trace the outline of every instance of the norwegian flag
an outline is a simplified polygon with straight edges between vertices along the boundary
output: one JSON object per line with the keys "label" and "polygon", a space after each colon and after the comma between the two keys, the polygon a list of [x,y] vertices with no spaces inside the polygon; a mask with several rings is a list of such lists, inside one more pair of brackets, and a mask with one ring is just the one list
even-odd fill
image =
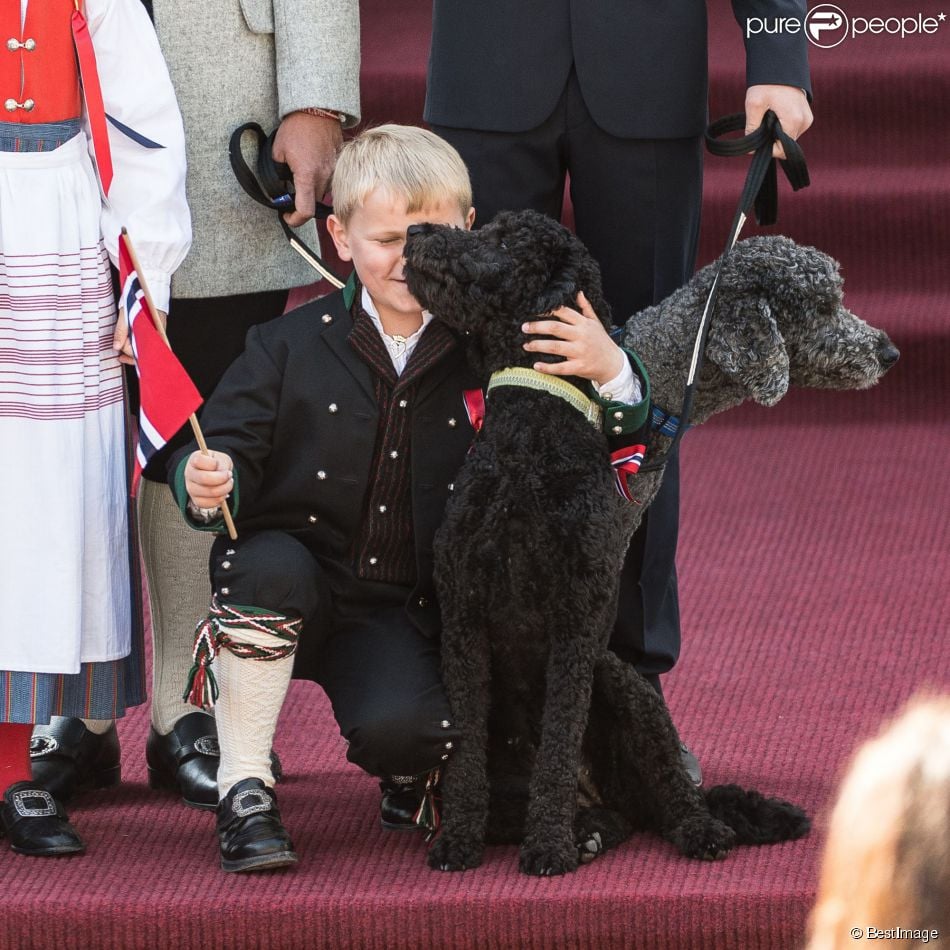
{"label": "norwegian flag", "polygon": [[627,477],[637,474],[645,456],[646,446],[641,444],[637,444],[618,449],[611,454],[611,462],[614,472],[619,493],[627,500],[636,504],[640,504],[630,493],[627,483]]}
{"label": "norwegian flag", "polygon": [[132,495],[136,493],[142,470],[154,454],[162,448],[203,402],[190,378],[166,342],[158,327],[136,270],[127,235],[123,232],[119,238],[119,271],[121,288],[121,300],[127,315],[131,343],[139,382],[140,398],[138,437],[132,481]]}

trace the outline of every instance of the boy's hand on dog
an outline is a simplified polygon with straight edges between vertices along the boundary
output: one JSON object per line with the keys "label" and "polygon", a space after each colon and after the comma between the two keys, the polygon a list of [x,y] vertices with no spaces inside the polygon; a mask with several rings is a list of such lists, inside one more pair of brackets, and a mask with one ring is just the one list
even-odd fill
{"label": "boy's hand on dog", "polygon": [[613,342],[583,293],[578,293],[577,300],[579,311],[568,307],[561,307],[551,315],[552,319],[535,320],[522,325],[524,333],[541,335],[555,339],[530,340],[524,344],[524,350],[565,357],[558,363],[537,362],[532,368],[549,375],[578,376],[602,384],[614,379],[623,369],[626,359],[621,349]]}
{"label": "boy's hand on dog", "polygon": [[199,451],[192,452],[185,467],[185,486],[189,496],[195,505],[200,508],[212,508],[219,507],[233,489],[233,462],[226,453],[211,450],[208,456]]}

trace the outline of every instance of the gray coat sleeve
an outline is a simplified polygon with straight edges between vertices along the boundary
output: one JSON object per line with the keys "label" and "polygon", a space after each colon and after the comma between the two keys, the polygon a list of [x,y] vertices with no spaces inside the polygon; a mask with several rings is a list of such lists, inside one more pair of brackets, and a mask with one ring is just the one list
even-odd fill
{"label": "gray coat sleeve", "polygon": [[316,107],[335,110],[346,114],[345,126],[355,125],[359,120],[360,25],[358,0],[273,0],[273,6],[279,112],[281,118],[298,109]]}

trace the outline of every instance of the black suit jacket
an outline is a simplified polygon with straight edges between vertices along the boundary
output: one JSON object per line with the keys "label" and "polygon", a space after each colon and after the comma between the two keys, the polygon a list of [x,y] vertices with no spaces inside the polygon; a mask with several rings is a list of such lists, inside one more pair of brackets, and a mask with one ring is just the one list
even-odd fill
{"label": "black suit jacket", "polygon": [[[678,138],[701,134],[707,122],[707,31],[706,0],[435,0],[425,117],[428,122],[449,127],[514,132],[535,128],[552,113],[574,65],[585,102],[597,125],[614,136],[629,138]],[[747,85],[766,83],[786,84],[810,90],[805,34],[759,35],[746,39]],[[743,28],[748,16],[805,18],[805,0],[732,0],[734,15]]]}
{"label": "black suit jacket", "polygon": [[[372,467],[379,414],[370,370],[346,340],[353,324],[343,290],[250,330],[244,354],[230,367],[202,412],[202,425],[209,448],[229,453],[234,461],[236,477],[232,506],[238,531],[281,530],[302,542],[324,566],[348,562],[349,550],[358,534],[367,489],[375,474]],[[438,634],[440,621],[433,585],[432,542],[453,483],[474,436],[464,405],[463,390],[481,388],[460,343],[420,378],[411,410],[412,508],[418,582],[407,604],[408,613],[425,633]],[[193,443],[174,455],[169,463],[170,484],[181,507],[188,503],[183,480],[184,461],[197,446]]]}

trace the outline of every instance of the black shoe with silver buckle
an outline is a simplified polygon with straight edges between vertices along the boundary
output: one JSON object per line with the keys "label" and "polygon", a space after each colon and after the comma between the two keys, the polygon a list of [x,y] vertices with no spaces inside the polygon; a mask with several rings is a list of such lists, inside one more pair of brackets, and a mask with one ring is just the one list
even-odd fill
{"label": "black shoe with silver buckle", "polygon": [[[146,745],[146,758],[150,788],[178,791],[184,803],[191,807],[212,810],[218,806],[217,774],[220,755],[215,718],[205,713],[196,711],[181,718],[167,735],[161,735],[151,726]],[[282,766],[276,753],[272,752],[272,772],[277,783],[283,779]]]}
{"label": "black shoe with silver buckle", "polygon": [[67,801],[75,795],[94,789],[116,786],[121,781],[120,747],[115,722],[105,733],[97,734],[87,729],[81,718],[57,718],[53,723],[34,727],[30,743],[30,753],[33,781],[44,788],[59,801]]}
{"label": "black shoe with silver buckle", "polygon": [[0,833],[9,838],[12,850],[17,853],[32,856],[58,856],[79,853],[85,850],[85,844],[68,821],[66,813],[47,790],[32,782],[21,781],[12,785],[4,792],[0,812]]}
{"label": "black shoe with silver buckle", "polygon": [[420,778],[412,776],[390,776],[380,781],[381,798],[380,809],[381,824],[384,829],[402,831],[416,831],[421,829],[415,819],[421,805],[425,791],[425,775]]}
{"label": "black shoe with silver buckle", "polygon": [[298,860],[289,835],[281,823],[275,793],[258,778],[248,778],[234,785],[217,806],[217,823],[222,869],[228,872],[269,870],[294,864]]}

